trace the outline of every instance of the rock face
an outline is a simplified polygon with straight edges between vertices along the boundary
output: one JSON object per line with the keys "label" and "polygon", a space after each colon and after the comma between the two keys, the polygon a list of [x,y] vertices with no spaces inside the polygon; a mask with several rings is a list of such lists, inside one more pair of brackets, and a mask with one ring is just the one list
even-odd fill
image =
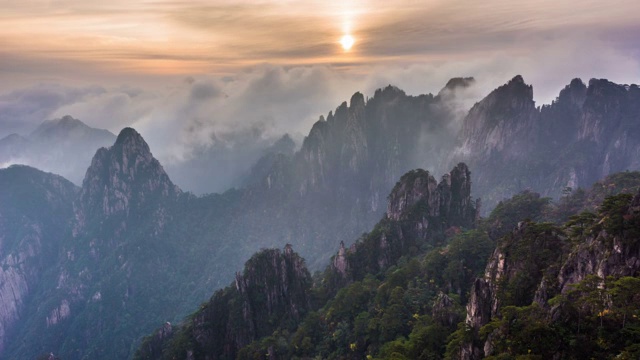
{"label": "rock face", "polygon": [[[311,277],[301,258],[287,244],[283,251],[275,249],[263,250],[252,257],[245,265],[244,271],[236,275],[235,284],[219,291],[193,315],[189,321],[172,333],[161,331],[147,338],[134,358],[139,359],[159,359],[173,354],[181,358],[187,358],[196,354],[202,358],[235,358],[239,349],[247,345],[252,341],[271,334],[277,328],[288,328],[295,325],[310,308],[310,299]],[[188,345],[184,346],[185,338]]]}
{"label": "rock face", "polygon": [[[461,152],[465,154],[471,154],[486,161],[507,160],[531,150],[531,146],[537,140],[530,136],[535,136],[537,128],[536,119],[537,114],[533,97],[533,88],[525,83],[522,77],[518,75],[506,84],[495,90],[472,108],[466,118],[460,135],[462,142]],[[514,138],[519,141],[510,140]]]}
{"label": "rock face", "polygon": [[[276,328],[273,324],[279,322],[283,324],[298,320],[309,308],[310,304],[309,291],[311,284],[311,278],[302,258],[292,250],[291,245],[287,245],[282,252],[278,250],[266,250],[255,255],[245,264],[245,268],[242,274],[236,274],[235,286],[242,301],[242,319],[246,325],[238,328],[241,332],[233,337],[237,348],[247,345],[250,341],[269,334]],[[242,332],[247,331],[245,337]]]}
{"label": "rock face", "polygon": [[27,167],[15,166],[0,170],[0,262],[1,266],[0,271],[0,357],[6,348],[8,337],[14,333],[16,326],[27,313],[28,305],[33,298],[33,293],[43,282],[42,276],[45,269],[53,263],[68,228],[68,219],[72,212],[72,202],[77,190],[74,185],[60,177]]}
{"label": "rock face", "polygon": [[[151,331],[158,324],[179,319],[232,277],[235,270],[258,249],[290,243],[318,270],[344,244],[333,263],[344,282],[384,268],[402,256],[442,240],[445,231],[473,225],[479,206],[471,200],[470,173],[466,166],[458,166],[437,182],[430,174],[443,172],[452,149],[459,145],[458,155],[474,164],[474,191],[490,203],[526,187],[556,192],[567,186],[582,186],[603,173],[637,165],[637,87],[617,85],[598,79],[586,85],[575,79],[552,105],[537,109],[533,103],[531,88],[518,76],[475,106],[465,119],[461,131],[453,121],[456,97],[474,82],[469,79],[454,79],[437,95],[410,96],[391,86],[377,91],[371,99],[358,93],[315,124],[299,150],[292,154],[290,142],[283,139],[284,150],[266,156],[245,189],[197,198],[176,188],[136,131],[125,128],[112,147],[98,150],[78,195],[73,195],[73,213],[66,217],[68,208],[43,216],[70,227],[49,257],[35,256],[52,263],[41,267],[42,286],[32,287],[15,267],[3,268],[13,289],[26,289],[39,297],[14,307],[28,316],[11,330],[18,341],[5,341],[8,357],[28,358],[52,351],[68,359],[96,357],[127,358],[130,346],[121,345]],[[25,228],[1,230],[2,241],[29,233],[28,239],[44,238],[57,232],[22,224]],[[431,170],[411,172],[394,190],[386,207],[384,201],[400,175],[419,166]],[[384,216],[385,209],[389,215],[356,245],[350,243]],[[9,304],[7,314],[17,313]],[[11,140],[20,147],[21,138]],[[43,197],[54,200],[54,192]]]}
{"label": "rock face", "polygon": [[454,327],[462,320],[458,314],[455,301],[445,294],[441,292],[439,293],[434,302],[432,310],[432,316],[434,320],[443,326],[450,327]]}
{"label": "rock face", "polygon": [[134,129],[125,128],[119,135],[114,145],[108,149],[100,148],[96,153],[85,177],[77,206],[78,225],[82,227],[86,222],[95,219],[102,220],[111,216],[119,214],[126,216],[148,206],[150,202],[160,198],[175,198],[182,192],[170,180],[160,164],[152,155],[148,146],[142,137]]}
{"label": "rock face", "polygon": [[[311,292],[312,281],[303,261],[288,244],[282,252],[278,250],[263,250],[252,257],[245,265],[244,272],[236,274],[235,284],[215,293],[211,300],[194,313],[173,338],[163,340],[164,333],[159,332],[146,338],[136,355],[136,359],[188,358],[190,353],[197,358],[216,359],[237,357],[239,350],[256,340],[272,335],[275,330],[294,330],[311,307]],[[473,226],[477,215],[475,208],[470,200],[470,173],[465,164],[458,164],[450,173],[444,176],[440,184],[425,170],[412,170],[401,177],[388,197],[387,213],[371,233],[366,235],[348,249],[341,242],[339,252],[327,268],[323,284],[328,286],[326,291],[336,291],[348,282],[361,279],[367,274],[376,274],[397,262],[401,256],[417,252],[417,247],[428,244],[434,245],[443,240],[445,229]],[[437,297],[433,309],[433,316],[442,326],[453,327],[459,320],[459,305],[444,293]]]}
{"label": "rock face", "polygon": [[623,217],[623,226],[618,233],[612,233],[606,229],[587,238],[585,242],[576,247],[570,254],[562,266],[557,277],[558,283],[558,290],[563,293],[570,289],[571,285],[575,284],[583,280],[589,275],[594,274],[604,279],[609,276],[619,277],[628,276],[637,276],[640,272],[640,242],[636,240],[637,231],[630,233],[631,229],[637,229],[640,225],[640,192],[638,192],[626,208],[625,214],[616,214]]}
{"label": "rock face", "polygon": [[50,171],[61,175],[77,184],[81,184],[87,167],[91,162],[91,157],[100,146],[109,146],[116,139],[115,135],[106,130],[92,128],[68,115],[58,119],[50,120],[44,122],[30,134],[23,136],[16,134],[12,134],[0,140],[0,163],[29,165],[46,171]]}
{"label": "rock face", "polygon": [[552,104],[536,108],[533,99],[533,88],[525,83],[521,76],[516,76],[511,81],[495,90],[471,109],[466,117],[458,140],[460,145],[455,151],[455,161],[465,161],[471,168],[476,169],[476,194],[481,194],[488,211],[499,201],[527,188],[547,196],[558,197],[565,187],[578,188],[587,188],[596,181],[610,174],[628,169],[639,169],[638,155],[640,151],[640,129],[636,126],[640,118],[640,88],[635,85],[618,85],[605,80],[592,79],[587,87],[580,79],[575,79],[561,91],[559,96]]}
{"label": "rock face", "polygon": [[539,224],[522,221],[511,234],[501,239],[487,265],[484,277],[475,280],[467,308],[466,325],[476,333],[474,340],[462,346],[459,356],[463,359],[478,359],[492,354],[491,336],[482,344],[477,337],[477,331],[500,314],[500,309],[506,306],[526,306],[536,302],[545,310],[552,307],[546,302],[554,296],[569,291],[573,285],[585,279],[590,275],[596,275],[603,279],[609,276],[619,277],[640,275],[640,244],[637,237],[637,230],[640,226],[640,192],[630,201],[626,194],[612,197],[620,200],[614,204],[610,198],[601,205],[598,216],[590,222],[590,232],[580,237],[569,240],[560,229],[545,223]]}
{"label": "rock face", "polygon": [[357,242],[347,251],[342,244],[332,263],[332,269],[338,276],[337,281],[342,283],[361,279],[368,273],[374,274],[398,260],[401,256],[412,253],[425,244],[437,245],[444,237],[444,231],[453,228],[471,228],[475,222],[477,211],[470,197],[470,173],[466,165],[460,163],[448,174],[444,175],[440,184],[425,170],[412,170],[401,177],[389,195],[386,215],[375,227],[373,231]]}
{"label": "rock face", "polygon": [[[336,249],[341,241],[347,243],[375,224],[386,211],[384,199],[400,176],[411,169],[427,168],[436,173],[449,170],[440,166],[449,149],[455,145],[457,129],[451,121],[454,115],[452,102],[471,83],[472,79],[459,79],[438,95],[409,96],[397,88],[390,86],[376,91],[372,98],[367,99],[360,93],[353,94],[352,98],[316,122],[303,142],[300,150],[291,156],[284,154],[278,158],[272,155],[257,163],[256,174],[262,174],[262,179],[249,189],[233,226],[246,239],[254,239],[270,246],[275,246],[285,240],[292,243],[309,262],[311,268],[320,268],[331,255],[330,249]],[[273,164],[269,171],[264,171],[264,162]]]}
{"label": "rock face", "polygon": [[[9,356],[22,357],[35,357],[51,351],[66,358],[98,357],[107,350],[107,345],[96,345],[105,339],[116,341],[130,341],[132,328],[150,326],[151,322],[140,312],[135,317],[135,324],[128,323],[132,312],[145,307],[152,298],[143,294],[151,288],[159,292],[163,283],[157,278],[163,275],[172,277],[166,283],[180,279],[162,267],[184,260],[179,251],[167,249],[170,240],[165,228],[174,223],[175,206],[184,195],[170,180],[159,163],[152,155],[147,144],[135,130],[127,128],[121,132],[113,146],[99,149],[87,171],[83,186],[79,191],[74,187],[72,193],[65,199],[70,201],[72,212],[60,212],[59,224],[64,230],[59,232],[56,251],[48,254],[48,266],[41,269],[42,282],[28,286],[37,294],[27,316],[16,330],[13,338],[25,338],[29,341],[14,341],[8,349]],[[34,240],[28,253],[37,258],[42,256],[38,243]],[[128,347],[122,346],[109,356],[128,357]],[[46,229],[35,227],[33,239],[43,238]],[[151,244],[160,249],[159,255],[148,255]],[[69,350],[70,343],[82,344],[79,349]],[[173,313],[178,305],[175,301],[171,306]],[[29,262],[17,257],[14,261]],[[16,283],[26,288],[26,282]],[[160,273],[153,274],[150,269]]]}

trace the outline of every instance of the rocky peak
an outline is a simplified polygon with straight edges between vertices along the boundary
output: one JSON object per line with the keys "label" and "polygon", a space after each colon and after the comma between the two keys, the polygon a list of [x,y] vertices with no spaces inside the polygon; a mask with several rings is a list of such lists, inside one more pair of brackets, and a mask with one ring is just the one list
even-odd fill
{"label": "rocky peak", "polygon": [[348,265],[346,257],[346,249],[342,240],[340,243],[339,251],[333,259],[333,267],[337,272],[343,276],[345,276],[347,272],[347,267]]}
{"label": "rocky peak", "polygon": [[396,184],[388,198],[387,217],[394,221],[398,221],[409,216],[411,210],[418,202],[423,201],[430,205],[429,207],[434,213],[439,204],[438,199],[434,195],[438,186],[437,182],[434,177],[429,174],[429,172],[421,169],[416,169],[409,172],[402,176],[399,182]]}
{"label": "rocky peak", "polygon": [[153,156],[147,144],[139,133],[130,128],[126,128],[121,131],[114,145],[109,148],[102,148],[97,151],[85,176],[78,206],[82,209],[82,218],[87,219],[94,216],[109,216],[118,213],[128,215],[131,210],[140,208],[146,203],[168,198],[175,198],[181,191],[171,181],[160,164]]}
{"label": "rocky peak", "polygon": [[406,95],[404,91],[403,91],[397,87],[389,84],[385,87],[380,89],[377,89],[374,94],[374,99],[377,98],[382,98],[390,100],[399,96],[404,96]]}
{"label": "rocky peak", "polygon": [[619,120],[620,114],[628,104],[629,95],[628,86],[616,84],[605,79],[591,79],[587,89],[586,110],[587,116],[595,114],[599,116],[607,115],[615,120]]}
{"label": "rocky peak", "polygon": [[442,90],[441,89],[437,96],[449,96],[453,94],[459,90],[465,89],[475,84],[476,82],[475,78],[471,77],[456,77],[450,79]]}
{"label": "rocky peak", "polygon": [[[247,316],[244,320],[256,322],[249,328],[255,328],[262,336],[268,333],[266,319],[275,316],[279,318],[286,316],[299,319],[300,311],[306,311],[309,306],[308,291],[311,284],[311,278],[302,258],[294,252],[291,245],[287,244],[283,251],[275,249],[264,250],[254,256],[245,264],[245,268],[242,274],[236,274],[235,286],[246,302],[246,308],[256,312],[251,316]],[[264,302],[260,299],[265,298]]]}
{"label": "rocky peak", "polygon": [[350,100],[350,108],[354,109],[355,108],[364,108],[365,104],[365,100],[363,94],[359,92],[355,92],[352,96]]}
{"label": "rocky peak", "polygon": [[[286,245],[283,251],[276,249],[266,249],[252,256],[245,265],[244,272],[236,274],[235,284],[219,291],[192,316],[183,327],[174,327],[169,335],[176,334],[189,340],[187,352],[205,348],[210,358],[235,358],[239,349],[262,337],[270,335],[277,329],[289,329],[292,324],[299,322],[310,308],[310,292],[312,280],[302,258],[292,249],[291,245]],[[144,343],[135,358],[159,358],[169,339],[165,336],[155,336]]]}
{"label": "rocky peak", "polygon": [[572,80],[570,84],[565,87],[560,93],[556,101],[556,103],[564,105],[565,104],[570,107],[582,108],[586,97],[587,90],[587,86],[583,83],[581,79],[577,78]]}
{"label": "rocky peak", "polygon": [[[455,152],[454,159],[467,162],[473,167],[481,171],[489,163],[500,163],[515,160],[530,153],[535,147],[539,125],[537,121],[539,113],[533,100],[533,90],[531,86],[526,84],[522,77],[518,75],[504,85],[500,86],[479,102],[474,105],[465,118],[459,135],[459,141],[461,145]],[[480,187],[485,186],[483,177],[479,175]]]}
{"label": "rocky peak", "polygon": [[584,111],[579,132],[579,139],[595,142],[601,150],[621,127],[626,131],[629,124],[638,120],[638,111],[640,111],[638,104],[639,96],[629,91],[627,86],[613,83],[605,79],[590,79],[583,108]]}
{"label": "rocky peak", "polygon": [[410,171],[401,177],[389,195],[386,217],[379,222],[374,231],[346,249],[343,243],[329,268],[337,275],[336,283],[341,284],[360,279],[367,273],[376,273],[393,264],[411,248],[418,248],[426,242],[437,244],[444,236],[444,232],[454,227],[473,227],[477,215],[476,210],[470,199],[470,173],[465,164],[459,164],[450,173],[445,175],[440,185],[427,171],[420,169]]}
{"label": "rocky peak", "polygon": [[295,141],[291,138],[289,134],[284,134],[281,138],[276,141],[266,152],[279,154],[280,153],[291,157],[294,153],[296,146]]}
{"label": "rocky peak", "polygon": [[463,127],[463,138],[472,140],[482,133],[487,133],[499,126],[504,126],[505,121],[512,123],[523,119],[523,114],[531,111],[535,111],[535,104],[533,100],[533,91],[532,86],[526,84],[519,74],[506,84],[501,86],[492,92],[478,103],[474,105],[465,119]]}
{"label": "rocky peak", "polygon": [[80,120],[76,119],[69,115],[66,115],[61,118],[49,120],[44,121],[39,128],[42,129],[48,129],[56,127],[59,128],[69,129],[77,127],[85,127],[86,125]]}
{"label": "rocky peak", "polygon": [[521,75],[517,75],[506,84],[500,87],[491,94],[489,96],[499,97],[493,100],[498,100],[502,99],[503,103],[496,101],[496,105],[502,105],[504,108],[509,107],[514,110],[517,110],[523,108],[529,108],[534,106],[533,97],[533,89],[531,85],[526,84],[522,76]]}
{"label": "rocky peak", "polygon": [[115,145],[119,145],[126,146],[124,145],[138,146],[144,148],[145,152],[150,152],[150,151],[148,146],[142,137],[135,129],[129,127],[125,127],[118,135],[116,140]]}
{"label": "rocky peak", "polygon": [[421,206],[428,210],[426,216],[446,216],[451,226],[471,226],[476,216],[476,210],[471,201],[471,187],[470,172],[466,164],[460,163],[449,173],[445,174],[439,184],[427,171],[420,169],[413,170],[403,175],[392,191],[388,198],[387,216],[390,220],[397,221],[411,217],[416,206]]}
{"label": "rocky peak", "polygon": [[113,135],[108,130],[96,129],[90,127],[80,120],[76,119],[69,115],[66,115],[61,118],[45,121],[29,135],[31,137],[46,140],[52,140],[61,141],[61,139],[90,136],[97,137],[112,137]]}

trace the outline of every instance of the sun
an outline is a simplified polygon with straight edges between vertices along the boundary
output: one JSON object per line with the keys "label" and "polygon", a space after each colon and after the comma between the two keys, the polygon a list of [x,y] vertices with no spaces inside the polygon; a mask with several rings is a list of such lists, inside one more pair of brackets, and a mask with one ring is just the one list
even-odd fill
{"label": "sun", "polygon": [[346,51],[350,50],[355,42],[354,38],[350,35],[345,35],[341,38],[340,43],[345,51]]}

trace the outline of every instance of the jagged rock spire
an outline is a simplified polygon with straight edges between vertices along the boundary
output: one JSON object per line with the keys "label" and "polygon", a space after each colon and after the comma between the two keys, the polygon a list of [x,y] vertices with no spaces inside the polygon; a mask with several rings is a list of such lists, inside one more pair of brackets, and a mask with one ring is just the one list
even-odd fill
{"label": "jagged rock spire", "polygon": [[161,165],[153,156],[148,145],[139,133],[131,128],[125,128],[119,134],[114,145],[109,148],[102,148],[97,151],[85,176],[78,205],[81,222],[95,216],[108,216],[116,214],[123,214],[128,215],[131,209],[140,208],[145,203],[163,198],[173,198],[181,192],[171,181]]}

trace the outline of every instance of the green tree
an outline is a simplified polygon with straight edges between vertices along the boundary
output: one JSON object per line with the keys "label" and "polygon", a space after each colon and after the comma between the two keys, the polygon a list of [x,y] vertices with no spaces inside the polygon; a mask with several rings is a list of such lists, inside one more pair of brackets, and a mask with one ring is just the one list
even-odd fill
{"label": "green tree", "polygon": [[612,283],[608,293],[610,293],[613,310],[615,314],[622,314],[622,328],[626,327],[627,319],[637,319],[640,314],[640,278],[632,277],[623,277],[613,281],[613,279],[609,279]]}

